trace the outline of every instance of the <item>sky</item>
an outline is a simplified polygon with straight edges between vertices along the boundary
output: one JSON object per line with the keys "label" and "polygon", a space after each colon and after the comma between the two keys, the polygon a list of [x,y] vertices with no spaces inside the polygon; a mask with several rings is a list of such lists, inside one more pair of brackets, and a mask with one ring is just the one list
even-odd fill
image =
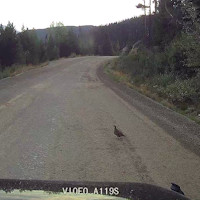
{"label": "sky", "polygon": [[85,25],[103,25],[124,20],[135,16],[139,16],[144,13],[141,9],[137,9],[136,5],[143,2],[143,0],[1,0],[0,24],[6,25],[9,21],[13,23],[18,31],[22,30],[21,29],[22,25],[30,29],[34,28],[36,29],[49,27],[52,22],[62,22],[65,26],[72,25],[78,26]]}

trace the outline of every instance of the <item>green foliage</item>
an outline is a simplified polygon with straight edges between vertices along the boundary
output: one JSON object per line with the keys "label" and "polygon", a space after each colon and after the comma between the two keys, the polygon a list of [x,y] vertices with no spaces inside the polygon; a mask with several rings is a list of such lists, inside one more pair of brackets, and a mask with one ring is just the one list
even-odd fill
{"label": "green foliage", "polygon": [[95,54],[100,55],[105,55],[110,56],[108,55],[113,55],[113,52],[111,42],[108,31],[106,27],[99,27],[96,31],[95,29],[94,36],[94,46]]}
{"label": "green foliage", "polygon": [[140,47],[137,53],[133,53],[126,56],[122,56],[118,58],[114,65],[116,70],[131,75],[131,82],[140,86],[144,84],[149,88],[149,90],[168,100],[182,109],[187,109],[188,106],[192,105],[198,109],[199,109],[200,97],[200,77],[199,66],[200,62],[199,57],[199,45],[192,36],[185,33],[176,35],[178,36],[172,40],[171,43],[166,46],[163,51],[160,51],[159,48],[154,48],[148,49],[144,47]]}
{"label": "green foliage", "polygon": [[[80,53],[79,44],[79,40],[76,34],[71,30],[67,30],[62,23],[52,23],[48,33],[45,37],[44,41],[38,39],[37,34],[35,30],[29,30],[23,26],[21,32],[17,34],[15,28],[13,24],[9,22],[6,27],[0,26],[0,69],[1,71],[5,70],[3,77],[10,73],[6,67],[7,66],[11,66],[14,64],[24,64],[28,65],[31,64],[35,65],[39,63],[44,62],[47,60],[52,60],[57,59],[60,57],[67,57],[73,54],[75,55]],[[91,48],[91,44],[88,48]]]}
{"label": "green foliage", "polygon": [[11,72],[10,74],[10,69],[11,67],[8,68],[7,66],[6,69],[5,67],[3,71],[0,71],[0,79],[2,79],[10,76]]}
{"label": "green foliage", "polygon": [[49,60],[53,60],[58,58],[59,56],[59,51],[56,45],[52,35],[50,35],[48,39],[47,48],[47,55]]}
{"label": "green foliage", "polygon": [[19,38],[23,51],[19,53],[22,58],[24,57],[26,65],[27,64],[38,64],[40,61],[40,42],[38,38],[37,37],[35,30],[27,30],[23,29],[23,31],[19,34]]}
{"label": "green foliage", "polygon": [[165,92],[169,99],[174,103],[191,103],[193,99],[195,99],[197,97],[197,93],[194,87],[192,87],[192,85],[191,80],[183,80],[185,81],[180,80],[176,80],[175,82],[170,85],[167,86]]}
{"label": "green foliage", "polygon": [[169,85],[173,83],[174,83],[175,79],[173,75],[171,74],[157,74],[159,75],[155,75],[151,80],[151,86],[157,90],[157,89],[161,88],[165,88]]}
{"label": "green foliage", "polygon": [[16,31],[14,26],[12,23],[8,22],[7,26],[4,28],[1,24],[0,29],[0,64],[4,66],[10,66],[16,62],[17,57],[17,53],[18,39]]}
{"label": "green foliage", "polygon": [[183,80],[179,79],[175,79],[173,75],[169,74],[164,74],[166,75],[158,75],[147,81],[150,89],[151,90],[155,92],[161,97],[167,98],[169,101],[178,106],[183,108],[183,104],[185,108],[190,105],[194,105],[198,106],[198,105],[200,101],[200,88],[199,77],[195,77],[191,79]]}
{"label": "green foliage", "polygon": [[[71,30],[67,30],[67,28],[61,23],[52,23],[50,28],[49,31],[49,39],[54,41],[56,48],[54,48],[54,54],[57,48],[59,56],[60,57],[66,57],[70,56],[71,53],[79,54],[79,46],[78,39],[75,33]],[[50,41],[51,43],[53,42],[51,41]]]}
{"label": "green foliage", "polygon": [[90,38],[88,39],[83,38],[83,36],[80,36],[79,39],[79,51],[81,55],[93,55],[94,53],[94,43],[93,38],[88,37]]}
{"label": "green foliage", "polygon": [[69,30],[67,36],[67,42],[66,40],[68,47],[69,50],[67,51],[69,52],[67,56],[68,56],[73,53],[78,54],[79,54],[80,50],[79,52],[79,46],[78,39],[74,32],[71,30]]}
{"label": "green foliage", "polygon": [[132,77],[140,76],[144,78],[142,79],[146,79],[155,75],[165,73],[165,67],[163,64],[165,60],[166,59],[164,54],[162,53],[154,53],[151,51],[147,49],[141,49],[143,50],[139,50],[137,54],[130,54],[127,56],[121,56],[119,59],[118,69],[122,70],[124,72],[131,74]]}
{"label": "green foliage", "polygon": [[185,54],[186,58],[185,61],[185,65],[189,67],[200,67],[200,43],[199,39],[197,39],[194,35],[190,34],[183,34],[182,39],[182,49]]}
{"label": "green foliage", "polygon": [[40,62],[44,62],[48,60],[47,50],[45,49],[47,49],[45,43],[42,42],[44,41],[40,41],[39,52],[40,50],[39,60]]}
{"label": "green foliage", "polygon": [[115,41],[113,44],[112,42],[112,47],[113,55],[120,55],[120,45],[118,40],[115,44]]}
{"label": "green foliage", "polygon": [[121,70],[127,73],[131,74],[132,77],[140,76],[144,79],[148,79],[150,77],[158,75],[169,74],[175,78],[186,79],[190,78],[196,75],[196,71],[193,67],[198,65],[200,62],[200,55],[199,51],[200,45],[199,47],[197,43],[192,45],[192,40],[185,34],[181,34],[176,37],[167,47],[162,51],[158,49],[148,49],[144,47],[140,47],[137,54],[129,54],[128,56],[124,56],[120,57],[118,67]]}
{"label": "green foliage", "polygon": [[94,39],[93,32],[89,30],[85,30],[84,27],[79,27],[78,31],[79,33],[77,37],[78,37],[79,49],[79,53],[82,55],[94,55]]}
{"label": "green foliage", "polygon": [[165,50],[165,54],[167,58],[167,60],[166,64],[168,67],[168,71],[172,72],[175,76],[178,76],[182,78],[189,78],[196,75],[196,71],[193,67],[198,67],[200,63],[200,54],[199,49],[200,51],[200,46],[197,42],[196,44],[194,38],[184,33],[181,34],[181,35],[171,42],[171,43]]}

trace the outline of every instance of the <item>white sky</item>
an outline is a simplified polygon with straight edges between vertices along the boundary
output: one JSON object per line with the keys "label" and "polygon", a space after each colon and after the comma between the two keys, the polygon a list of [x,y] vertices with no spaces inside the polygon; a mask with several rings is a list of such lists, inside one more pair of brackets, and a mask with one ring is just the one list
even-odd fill
{"label": "white sky", "polygon": [[102,25],[114,22],[141,15],[144,12],[140,9],[137,9],[136,6],[139,3],[143,3],[143,0],[0,0],[1,9],[0,12],[0,24],[6,25],[8,21],[14,22],[16,29],[20,31],[23,24],[30,29],[35,28],[44,28],[49,27],[52,21],[57,22],[61,21],[66,25],[73,25],[77,26],[82,25]]}

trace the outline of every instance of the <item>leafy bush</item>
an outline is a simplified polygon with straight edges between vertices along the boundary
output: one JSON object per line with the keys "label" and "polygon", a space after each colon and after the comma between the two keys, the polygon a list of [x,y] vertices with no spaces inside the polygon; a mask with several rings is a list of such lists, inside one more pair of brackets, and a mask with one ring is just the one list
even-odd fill
{"label": "leafy bush", "polygon": [[194,44],[194,40],[186,34],[182,34],[182,35],[173,40],[169,46],[165,48],[165,54],[167,58],[167,61],[166,66],[168,66],[167,72],[172,72],[177,77],[185,79],[190,78],[196,75],[195,71],[192,67],[199,65],[196,63],[200,63],[200,59],[197,57],[200,57],[200,45],[192,45],[193,42]]}
{"label": "leafy bush", "polygon": [[0,79],[2,79],[10,76],[16,71],[17,67],[16,65],[13,65],[9,67],[3,67],[5,68],[1,71],[0,72]]}
{"label": "leafy bush", "polygon": [[146,49],[144,50],[140,50],[138,54],[130,54],[126,56],[121,56],[118,60],[117,69],[130,74],[133,78],[137,76],[142,76],[140,77],[146,78],[151,77],[159,73],[164,73],[164,68],[159,64],[162,62],[160,58],[157,56],[156,56],[150,51]]}
{"label": "leafy bush", "polygon": [[139,50],[137,54],[130,54],[126,56],[122,56],[117,59],[113,65],[114,65],[117,70],[127,74],[131,76],[131,82],[138,85],[146,84],[148,88],[152,91],[156,93],[161,97],[167,98],[171,102],[177,105],[188,105],[192,104],[199,105],[200,99],[200,71],[197,75],[197,70],[186,65],[187,55],[187,47],[184,43],[184,37],[176,39],[166,48],[164,52],[152,51],[143,48],[143,50]]}
{"label": "leafy bush", "polygon": [[167,85],[166,91],[165,91],[169,98],[173,103],[192,103],[193,101],[197,96],[196,89],[192,87],[192,83],[191,80],[187,80],[181,81],[183,80],[177,80],[172,84],[168,86]]}
{"label": "leafy bush", "polygon": [[175,79],[173,75],[171,74],[163,74],[155,76],[151,82],[155,84],[153,85],[163,86],[161,87],[166,87],[170,84],[174,82]]}

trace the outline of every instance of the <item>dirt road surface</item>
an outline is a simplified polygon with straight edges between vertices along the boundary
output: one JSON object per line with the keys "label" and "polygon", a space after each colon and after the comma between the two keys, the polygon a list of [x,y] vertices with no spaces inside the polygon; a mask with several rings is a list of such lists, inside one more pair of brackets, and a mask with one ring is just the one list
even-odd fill
{"label": "dirt road surface", "polygon": [[[51,62],[48,66],[30,71],[15,77],[6,79],[0,81],[0,178],[81,181],[99,181],[142,182],[158,185],[169,189],[171,181],[179,184],[188,197],[200,200],[200,158],[197,150],[193,150],[184,143],[181,135],[174,137],[171,133],[177,131],[179,126],[184,127],[185,124],[194,124],[187,119],[178,120],[180,116],[175,113],[171,115],[177,119],[176,127],[173,123],[173,130],[168,131],[149,117],[148,112],[152,112],[147,102],[154,103],[145,97],[141,97],[141,103],[146,110],[146,114],[132,104],[122,98],[99,79],[96,72],[99,65],[112,57],[82,57],[76,58],[63,59]],[[193,139],[188,146],[197,146],[200,130],[194,123],[196,135],[192,135]],[[119,127],[126,136],[122,139],[117,138],[113,133],[114,129],[113,125]],[[166,112],[167,109],[155,103],[158,107],[160,112]]]}

